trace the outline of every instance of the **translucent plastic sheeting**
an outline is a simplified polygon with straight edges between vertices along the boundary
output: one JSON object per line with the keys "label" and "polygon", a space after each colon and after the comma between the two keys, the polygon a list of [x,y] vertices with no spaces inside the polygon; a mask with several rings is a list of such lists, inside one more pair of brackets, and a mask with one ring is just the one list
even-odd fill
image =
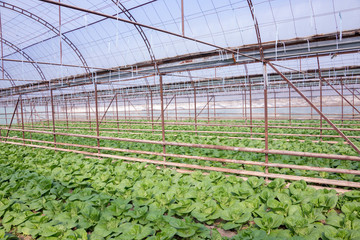
{"label": "translucent plastic sheeting", "polygon": [[[286,0],[253,0],[255,16],[258,20],[262,42],[305,37],[310,35],[337,32],[343,31],[359,28],[360,22],[356,21],[360,12],[360,2],[356,0],[333,0],[329,1],[315,0],[304,1]],[[128,65],[151,60],[146,44],[137,29],[132,25],[61,7],[61,33],[72,41],[87,62],[88,66],[106,68]],[[246,1],[229,0],[185,1],[184,2],[185,35],[197,39],[224,47],[233,47],[257,43],[253,21]],[[60,63],[60,38],[47,28],[30,18],[5,8],[0,8],[2,17],[3,37],[25,51],[36,61]],[[181,13],[180,0],[135,1],[129,0],[120,2],[138,22],[176,33],[181,33]],[[154,54],[157,59],[170,57],[202,51],[213,50],[211,47],[147,29],[143,30]],[[55,27],[59,29],[59,7],[38,1],[15,0],[10,3],[27,10],[40,17]],[[113,1],[108,0],[76,1],[63,0],[60,2],[127,19]],[[41,67],[47,79],[85,73],[84,68],[53,66],[42,65]],[[35,69],[30,66],[19,71],[21,63],[15,63],[5,62],[5,68],[15,79],[39,79]],[[62,64],[82,65],[80,59],[66,43],[62,42]],[[18,58],[9,47],[4,46],[4,58]],[[258,65],[253,65],[248,68],[250,73],[259,72]],[[1,81],[0,88],[9,87],[8,81]],[[345,63],[349,60],[340,60],[339,64]],[[203,78],[209,73],[204,71]],[[223,76],[232,75],[227,72]],[[292,65],[298,68],[298,63]]]}

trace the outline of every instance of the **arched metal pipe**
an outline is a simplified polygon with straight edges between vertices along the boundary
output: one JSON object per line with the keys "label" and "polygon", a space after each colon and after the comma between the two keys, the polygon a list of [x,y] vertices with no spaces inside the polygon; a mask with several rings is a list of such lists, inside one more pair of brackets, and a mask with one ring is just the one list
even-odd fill
{"label": "arched metal pipe", "polygon": [[46,78],[43,72],[40,67],[27,53],[23,51],[18,47],[14,44],[7,40],[3,38],[1,39],[3,43],[13,49],[17,52],[19,53],[26,58],[26,60],[30,61],[31,65],[36,69],[42,80],[46,81]]}
{"label": "arched metal pipe", "polygon": [[19,7],[6,2],[0,1],[0,7],[2,7],[16,12],[32,19],[41,24],[50,30],[57,35],[61,36],[62,40],[73,50],[80,60],[83,65],[84,65],[86,73],[90,76],[90,70],[86,61],[82,54],[76,46],[76,45],[71,42],[69,38],[68,38],[64,35],[60,35],[60,31],[54,26],[45,20],[34,14],[26,10]]}

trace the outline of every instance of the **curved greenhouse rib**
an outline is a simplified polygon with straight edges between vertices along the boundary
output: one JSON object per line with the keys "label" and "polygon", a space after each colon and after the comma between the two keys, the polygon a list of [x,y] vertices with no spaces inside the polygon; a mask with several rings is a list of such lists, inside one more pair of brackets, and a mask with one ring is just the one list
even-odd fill
{"label": "curved greenhouse rib", "polygon": [[0,72],[2,72],[3,71],[6,78],[9,78],[7,79],[12,80],[13,79],[11,75],[4,69],[0,66]]}
{"label": "curved greenhouse rib", "polygon": [[42,80],[46,81],[46,78],[43,72],[40,67],[30,56],[15,45],[12,43],[3,38],[2,39],[3,43],[8,46],[15,50],[15,51],[19,53],[26,58],[37,71],[39,74]]}
{"label": "curved greenhouse rib", "polygon": [[[139,33],[145,44],[149,53],[152,62],[156,63],[156,59],[151,47],[151,45],[146,35],[141,26],[135,25],[134,26]],[[134,22],[138,22],[136,20],[127,8],[118,0],[112,0],[112,1],[125,15],[128,19]]]}
{"label": "curved greenhouse rib", "polygon": [[[4,72],[4,76],[8,79],[12,86],[16,86],[11,75],[3,68],[0,66],[0,72]],[[4,78],[3,80],[5,80]]]}
{"label": "curved greenhouse rib", "polygon": [[[60,31],[55,27],[48,22],[36,15],[26,10],[19,7],[6,2],[0,1],[0,7],[3,7],[10,10],[17,12],[34,20],[41,24],[53,32],[57,35],[60,35]],[[76,45],[71,42],[69,38],[68,39],[65,35],[61,35],[62,40],[67,43],[70,48],[74,51],[84,66],[87,74],[90,76],[90,70],[86,61],[82,54],[76,46]]]}
{"label": "curved greenhouse rib", "polygon": [[264,56],[262,43],[260,33],[259,27],[257,19],[255,15],[254,7],[251,0],[247,0],[249,8],[250,8],[250,13],[251,13],[254,24],[254,26],[258,43],[259,51],[262,62],[264,62]]}

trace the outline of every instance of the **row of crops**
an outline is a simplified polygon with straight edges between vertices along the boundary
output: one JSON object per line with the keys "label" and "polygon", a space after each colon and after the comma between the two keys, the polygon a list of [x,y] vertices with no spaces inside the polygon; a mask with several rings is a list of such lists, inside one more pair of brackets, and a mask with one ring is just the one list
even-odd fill
{"label": "row of crops", "polygon": [[205,175],[197,171],[190,175],[178,173],[172,169],[166,168],[158,169],[154,166],[137,163],[127,163],[110,159],[85,158],[81,155],[4,144],[0,144],[0,239],[9,239],[28,236],[40,239],[204,239],[348,239],[360,239],[360,191],[352,191],[339,195],[333,190],[316,190],[302,181],[294,182],[287,188],[283,179],[277,179],[268,184],[261,178],[251,177],[246,181],[234,176],[225,177],[222,173],[215,172]]}
{"label": "row of crops", "polygon": [[[249,131],[249,127],[217,126],[198,126],[198,133],[185,131],[193,130],[194,126],[184,125],[167,125],[165,129],[179,132],[166,132],[166,140],[171,142],[205,144],[236,147],[265,148],[265,142],[255,135],[255,139],[250,139],[248,135],[240,133]],[[357,156],[356,152],[339,138],[324,137],[322,142],[315,141],[320,137],[307,138],[295,136],[294,134],[318,134],[320,130],[308,129],[271,128],[269,132],[280,134],[284,133],[293,135],[282,135],[270,136],[269,149],[344,155]],[[150,124],[143,124],[133,120],[127,124],[119,125],[119,131],[116,124],[102,124],[101,136],[117,137],[130,139],[162,141],[161,134],[155,131],[160,129],[160,125],[154,125],[154,134]],[[176,146],[166,146],[166,152],[170,154],[201,156],[224,159],[265,162],[264,154],[258,153],[213,149]],[[359,169],[359,162],[332,159],[283,155],[269,155],[269,163],[300,165],[318,167],[327,167],[339,169],[348,169],[355,170]],[[360,176],[352,174],[323,172],[288,168],[268,167],[269,173],[282,174],[309,177],[317,177],[340,180],[359,182]],[[206,161],[197,159],[174,157],[167,157],[165,161],[206,166],[264,172],[266,167],[257,165],[249,165],[229,162]],[[101,147],[151,152],[162,152],[162,145],[145,143],[105,140],[100,140]],[[63,123],[57,123],[57,132],[62,132],[72,134],[96,135],[93,124],[91,130],[87,124],[71,123],[69,128]],[[65,136],[57,135],[57,142],[93,146],[97,146],[96,139],[71,136]],[[162,156],[120,151],[101,150],[100,153],[163,161]],[[52,142],[54,137],[50,134],[36,133],[25,133],[25,138],[36,140]],[[58,145],[60,147],[97,153],[97,149]],[[349,127],[357,128],[356,122],[349,121],[340,126],[344,128]],[[22,138],[22,132],[11,131],[9,136]],[[359,137],[360,131],[346,131],[348,135]],[[238,134],[216,133],[212,134],[213,131],[241,132]],[[260,133],[265,130],[261,127],[252,129],[254,133]],[[333,131],[323,130],[324,135],[336,135]],[[353,142],[360,147],[360,138],[352,138]],[[309,121],[305,122],[312,127],[319,123]],[[34,125],[34,129],[43,130],[43,125]],[[38,142],[31,142],[34,144],[52,146],[54,145]],[[234,125],[238,122],[226,122]],[[11,139],[11,141],[23,142],[22,141]],[[140,129],[151,130],[141,132]],[[200,131],[210,131],[204,134]],[[293,122],[293,127],[298,123]],[[4,129],[1,136],[5,135]],[[140,131],[132,131],[137,128]],[[51,127],[45,130],[50,131]]]}
{"label": "row of crops", "polygon": [[[161,168],[143,163],[128,163],[111,159],[86,158],[82,155],[42,149],[34,149],[6,144],[0,144],[0,239],[32,238],[37,239],[199,239],[283,239],[287,238],[304,239],[360,239],[360,191],[351,191],[339,196],[334,190],[316,190],[303,181],[288,183],[279,178],[268,184],[263,178],[250,177],[246,181],[234,175],[227,175],[217,172],[211,172],[206,175],[198,171],[190,175],[178,173],[176,168]],[[236,147],[264,148],[262,121],[255,122],[253,129],[246,127],[244,122],[223,121],[210,123],[199,122],[196,133],[191,122],[183,122],[178,125],[166,125],[166,141],[171,142],[205,144]],[[357,156],[356,152],[339,138],[324,135],[337,135],[332,131],[323,129],[321,142],[317,136],[305,138],[296,134],[319,135],[318,122],[314,121],[301,122],[300,128],[280,128],[287,121],[272,122],[269,149]],[[102,123],[100,135],[130,139],[162,141],[161,127],[136,121],[129,121],[125,123]],[[102,149],[100,153],[163,161],[163,156],[144,152],[162,152],[162,145],[126,141],[100,140],[100,146],[123,150],[113,151]],[[264,154],[238,151],[177,146],[166,146],[166,153],[174,154],[261,162],[265,161]],[[269,154],[269,162],[276,163],[358,170],[358,161],[352,161]],[[268,167],[270,173],[360,182],[360,175],[312,171],[288,168]],[[194,164],[202,166],[265,172],[264,166],[202,160],[180,157],[166,157],[167,162]],[[56,135],[57,147],[96,153],[97,139],[76,136]],[[94,124],[56,122],[56,132],[72,134],[96,135]],[[53,135],[37,132],[25,132],[26,143],[52,147]],[[52,127],[42,123],[24,125],[26,129],[51,131]],[[22,131],[11,131],[7,141],[22,143]],[[353,136],[352,141],[360,148],[360,131],[346,131],[347,135]],[[359,127],[355,121],[339,121],[339,127],[355,129]],[[61,145],[61,143],[76,144],[80,146]],[[7,131],[3,129],[0,136],[5,136]],[[297,126],[298,122],[292,121],[292,127]],[[255,135],[244,134],[251,130]],[[144,151],[135,153],[128,150]],[[93,146],[87,148],[79,145]]]}

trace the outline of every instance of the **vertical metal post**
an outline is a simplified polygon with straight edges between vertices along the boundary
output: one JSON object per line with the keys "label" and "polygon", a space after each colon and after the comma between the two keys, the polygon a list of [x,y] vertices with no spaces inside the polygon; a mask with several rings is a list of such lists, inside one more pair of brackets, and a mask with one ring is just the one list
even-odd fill
{"label": "vertical metal post", "polygon": [[51,102],[52,118],[52,127],[53,133],[54,147],[56,147],[56,141],[55,126],[55,112],[54,108],[53,95],[53,91],[52,89],[50,90]]}
{"label": "vertical metal post", "polygon": [[150,102],[149,97],[149,96],[147,93],[145,101],[147,102],[145,102],[146,106],[145,104],[146,114],[146,120],[149,121],[150,121],[150,107],[149,100]]}
{"label": "vertical metal post", "polygon": [[118,98],[116,93],[115,97],[116,95],[116,119],[118,132],[119,134],[119,120],[118,105]]}
{"label": "vertical metal post", "polygon": [[276,91],[274,87],[274,117],[276,121],[277,119],[277,107],[276,104],[277,106],[276,101]]}
{"label": "vertical metal post", "polygon": [[127,102],[128,110],[128,117],[129,115],[128,120],[130,121],[128,121],[130,129],[131,127],[131,109],[130,102],[127,98],[128,104]]}
{"label": "vertical metal post", "polygon": [[291,91],[290,86],[288,87],[289,93],[288,91],[289,97],[289,104],[288,102],[289,106],[289,122],[291,126],[292,123],[291,122],[292,118],[291,113]]}
{"label": "vertical metal post", "polygon": [[[355,88],[353,85],[353,106],[355,106]],[[353,114],[353,120],[355,118],[355,114],[354,110],[355,110],[353,107],[352,112],[353,110],[352,116]]]}
{"label": "vertical metal post", "polygon": [[[31,101],[30,103],[30,116],[31,124],[31,128],[34,129],[33,113],[33,105]],[[30,131],[30,139],[32,140],[32,134]],[[32,145],[32,141],[31,142]]]}
{"label": "vertical metal post", "polygon": [[[161,123],[162,137],[162,141],[165,142],[165,129],[164,114],[164,110],[163,93],[163,85],[162,76],[160,73],[159,78],[160,95],[161,107]],[[164,143],[163,146],[163,154],[166,154],[166,147]],[[166,161],[166,157],[164,156],[163,155],[163,160]]]}
{"label": "vertical metal post", "polygon": [[[319,57],[317,56],[318,71],[319,77],[320,96],[320,112],[323,112],[323,106],[322,89],[322,81],[321,70],[319,61]],[[322,135],[322,125],[323,125],[322,121],[322,117],[320,114],[320,135]],[[320,141],[322,141],[322,137],[320,137]]]}
{"label": "vertical metal post", "polygon": [[[310,86],[310,95],[311,93],[310,97],[310,101],[313,102],[313,93],[312,86]],[[311,106],[310,110],[311,108],[311,120],[313,120],[313,109]]]}
{"label": "vertical metal post", "polygon": [[242,120],[246,119],[245,118],[245,103],[244,96],[244,92],[242,89],[241,93],[242,103]]}
{"label": "vertical metal post", "polygon": [[98,152],[99,155],[100,153],[100,147],[99,130],[99,119],[98,106],[98,102],[97,85],[97,81],[96,77],[93,76],[94,87],[95,101],[95,109],[96,125],[97,142]]}
{"label": "vertical metal post", "polygon": [[247,94],[246,90],[247,92],[246,88],[246,84],[243,89],[244,89],[244,101],[245,115],[245,123],[247,126]]}
{"label": "vertical metal post", "polygon": [[209,124],[210,120],[210,109],[209,96],[207,91],[207,121]]}
{"label": "vertical metal post", "polygon": [[153,94],[151,88],[150,90],[150,95],[151,99],[150,97],[151,103],[151,122],[153,132],[154,134],[154,115],[153,100]]}
{"label": "vertical metal post", "polygon": [[90,99],[89,94],[88,97],[88,102],[87,100],[88,106],[88,111],[89,125],[90,131],[92,131],[91,115],[91,114]]}
{"label": "vertical metal post", "polygon": [[127,122],[127,118],[126,107],[126,101],[124,96],[123,100],[124,110],[124,118],[125,122]]}
{"label": "vertical metal post", "polygon": [[[61,19],[61,6],[59,5],[58,8],[59,27],[59,42],[60,60],[60,64],[62,65],[62,27],[61,29],[62,24]],[[61,119],[60,116],[59,106],[60,104],[58,102],[58,118]],[[55,132],[54,118],[53,121],[53,131]],[[54,134],[54,144],[56,141],[55,135]],[[67,130],[68,128],[68,121],[67,123]],[[62,71],[62,67],[63,66],[61,66],[60,67]],[[60,4],[61,0],[59,0],[59,2]],[[62,76],[62,72],[61,73],[61,78]],[[53,98],[53,96],[50,97]],[[67,119],[67,114],[66,117]],[[51,93],[52,95],[52,92]],[[55,146],[56,148],[56,145]]]}
{"label": "vertical metal post", "polygon": [[184,28],[184,0],[181,0],[181,14],[182,28],[182,34],[184,37],[184,31],[185,33]]}
{"label": "vertical metal post", "polygon": [[58,102],[57,105],[56,104],[58,118],[58,119],[64,119],[62,118],[61,118],[60,113],[60,105]]}
{"label": "vertical metal post", "polygon": [[191,111],[190,101],[190,97],[188,97],[188,102],[189,116],[189,122],[191,119],[191,112],[190,109]]}
{"label": "vertical metal post", "polygon": [[[62,27],[61,18],[61,7],[59,4],[59,11],[58,9],[59,13],[58,12],[59,16],[59,38],[60,54],[60,64],[62,64],[62,32],[61,25]],[[60,3],[61,0],[59,0]]]}
{"label": "vertical metal post", "polygon": [[178,121],[177,112],[177,97],[175,93],[175,100],[174,98],[175,102],[175,117],[176,123]]}
{"label": "vertical metal post", "polygon": [[213,104],[214,103],[213,107],[214,117],[214,121],[216,121],[216,105],[215,94],[213,97],[213,102],[214,100]]}
{"label": "vertical metal post", "polygon": [[[106,121],[106,116],[105,115],[106,107],[105,100],[104,98],[103,105],[103,109],[105,121]],[[101,122],[101,121],[100,120],[100,122]],[[99,122],[99,124],[100,124],[100,123]]]}
{"label": "vertical metal post", "polygon": [[[267,67],[266,63],[263,63],[263,67],[264,85],[264,108],[265,126],[265,150],[268,151],[268,97],[267,92],[268,84]],[[267,165],[268,161],[268,153],[265,153],[265,162]],[[266,165],[265,172],[267,175],[268,173],[268,168]]]}
{"label": "vertical metal post", "polygon": [[66,122],[67,130],[69,128],[68,125],[68,116],[67,101],[65,97],[64,101],[65,99],[65,112]]}
{"label": "vertical metal post", "polygon": [[4,59],[3,61],[4,56],[3,41],[3,36],[2,32],[3,34],[2,25],[2,17],[0,12],[0,32],[1,48],[1,58],[2,74],[2,79],[5,79],[4,66]]}
{"label": "vertical metal post", "polygon": [[46,106],[45,110],[46,112],[46,116],[48,128],[50,128],[50,126],[49,123],[50,125],[49,121],[50,119],[48,107],[48,103],[46,100]]}
{"label": "vertical metal post", "polygon": [[340,78],[341,88],[341,97],[342,95],[341,101],[342,99],[341,104],[342,122],[343,124],[344,118],[344,99],[343,95],[344,97],[343,90],[343,82],[342,78]]}
{"label": "vertical metal post", "polygon": [[251,80],[252,81],[249,76],[248,71],[247,65],[245,63],[244,67],[246,74],[247,81],[249,85],[249,99],[250,109],[249,107],[250,113],[250,131],[251,135],[250,135],[252,138],[252,134],[253,128],[252,130],[253,120],[252,103],[252,84]]}
{"label": "vertical metal post", "polygon": [[[19,101],[20,103],[21,94],[18,98],[17,102],[14,109],[10,122],[8,128],[6,136],[6,139],[9,135],[10,129],[11,129],[14,118],[16,113],[18,109]],[[7,139],[4,140],[7,141]]]}
{"label": "vertical metal post", "polygon": [[22,95],[20,95],[20,102],[21,114],[21,118],[22,132],[23,142],[25,145],[25,139],[24,124],[24,119],[23,104]]}
{"label": "vertical metal post", "polygon": [[76,113],[75,108],[75,104],[72,104],[71,109],[73,117],[73,120],[76,120]]}
{"label": "vertical metal post", "polygon": [[[17,109],[16,113],[17,119],[17,127],[21,126],[20,125],[20,121],[19,112]],[[21,96],[21,95],[20,94],[20,96]]]}
{"label": "vertical metal post", "polygon": [[194,124],[196,135],[198,135],[197,130],[197,108],[196,93],[196,88],[193,80],[191,80],[192,85],[194,94]]}

